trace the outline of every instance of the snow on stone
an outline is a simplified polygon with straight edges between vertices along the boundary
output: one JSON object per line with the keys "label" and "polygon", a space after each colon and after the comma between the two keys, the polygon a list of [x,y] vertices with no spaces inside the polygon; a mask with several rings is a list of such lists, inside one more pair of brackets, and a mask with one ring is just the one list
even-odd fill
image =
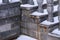
{"label": "snow on stone", "polygon": [[49,36],[51,36],[55,37],[60,38],[60,35],[57,35],[53,33],[48,33]]}
{"label": "snow on stone", "polygon": [[25,4],[21,4],[21,7],[26,7],[27,8],[34,7],[38,6],[37,0],[33,0],[34,4],[35,5]]}
{"label": "snow on stone", "polygon": [[43,5],[48,3],[47,2],[46,0],[43,0]]}
{"label": "snow on stone", "polygon": [[52,12],[54,12],[58,11],[58,5],[57,5],[55,6],[54,7],[54,11]]}
{"label": "snow on stone", "polygon": [[51,32],[54,34],[60,35],[60,31],[58,28],[54,30]]}
{"label": "snow on stone", "polygon": [[[33,7],[38,6],[37,0],[32,0],[34,1],[34,5],[26,4],[22,4],[21,7]],[[44,0],[43,3],[44,4],[46,4],[46,0]]]}
{"label": "snow on stone", "polygon": [[53,0],[56,1],[58,0]]}
{"label": "snow on stone", "polygon": [[59,23],[58,16],[57,16],[55,17],[54,18],[54,22],[50,22],[46,20],[42,22],[41,23],[41,24],[46,25],[52,25],[58,23]]}
{"label": "snow on stone", "polygon": [[33,38],[25,35],[22,35],[15,40],[37,40]]}
{"label": "snow on stone", "polygon": [[38,5],[37,0],[33,0],[34,4],[34,5]]}
{"label": "snow on stone", "polygon": [[[22,4],[21,7],[24,7],[29,8],[30,7],[34,7],[38,6],[38,3],[36,1],[38,0],[32,0],[34,1],[34,5],[26,4]],[[58,5],[57,5],[56,6],[55,5],[53,9],[54,9],[53,13],[54,12],[58,11]],[[44,5],[46,2],[46,0],[44,0],[43,3]]]}
{"label": "snow on stone", "polygon": [[29,15],[40,16],[47,15],[48,14],[46,8],[43,13],[40,13],[36,11],[37,12],[33,12],[32,14]]}
{"label": "snow on stone", "polygon": [[21,0],[19,0],[9,0],[9,2],[17,2]]}
{"label": "snow on stone", "polygon": [[0,5],[2,2],[2,0],[0,0]]}
{"label": "snow on stone", "polygon": [[31,7],[35,7],[39,5],[34,5],[26,4],[22,4],[21,7],[27,7],[25,8]]}

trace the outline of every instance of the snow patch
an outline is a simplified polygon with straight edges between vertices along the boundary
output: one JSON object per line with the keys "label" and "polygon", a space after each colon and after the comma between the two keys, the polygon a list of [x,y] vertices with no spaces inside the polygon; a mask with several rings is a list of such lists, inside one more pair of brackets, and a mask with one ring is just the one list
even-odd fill
{"label": "snow patch", "polygon": [[12,2],[19,2],[21,0],[9,0],[10,4]]}
{"label": "snow patch", "polygon": [[29,15],[39,16],[48,15],[47,11],[48,10],[44,9],[44,13],[40,13],[36,11],[37,12],[33,12],[32,14]]}
{"label": "snow patch", "polygon": [[37,0],[33,0],[34,4],[34,5],[38,5]]}
{"label": "snow patch", "polygon": [[58,23],[59,23],[58,16],[57,16],[55,17],[54,18],[54,22],[50,22],[46,20],[42,22],[41,23],[41,24],[46,25],[52,25]]}
{"label": "snow patch", "polygon": [[55,10],[52,12],[57,12],[58,10],[58,5],[57,5],[56,6],[55,5],[53,9]]}
{"label": "snow patch", "polygon": [[56,1],[58,0],[53,0]]}
{"label": "snow patch", "polygon": [[37,40],[33,38],[25,35],[22,35],[15,40]]}
{"label": "snow patch", "polygon": [[51,32],[54,34],[60,35],[60,31],[58,28],[54,30]]}
{"label": "snow patch", "polygon": [[21,7],[27,7],[25,8],[31,7],[35,7],[39,5],[34,5],[26,4],[22,4]]}
{"label": "snow patch", "polygon": [[43,5],[48,3],[47,2],[46,0],[43,0]]}

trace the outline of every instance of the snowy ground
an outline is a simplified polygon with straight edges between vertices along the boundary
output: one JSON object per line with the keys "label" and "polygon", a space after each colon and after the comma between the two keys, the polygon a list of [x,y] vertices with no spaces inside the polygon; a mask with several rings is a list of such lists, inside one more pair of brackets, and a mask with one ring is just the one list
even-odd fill
{"label": "snowy ground", "polygon": [[[25,35],[22,35],[15,40],[38,40]],[[48,39],[49,40],[60,40],[60,39],[53,37],[49,36]],[[45,39],[47,38],[43,38],[43,40]]]}
{"label": "snowy ground", "polygon": [[22,35],[15,40],[37,40],[33,38],[25,35]]}

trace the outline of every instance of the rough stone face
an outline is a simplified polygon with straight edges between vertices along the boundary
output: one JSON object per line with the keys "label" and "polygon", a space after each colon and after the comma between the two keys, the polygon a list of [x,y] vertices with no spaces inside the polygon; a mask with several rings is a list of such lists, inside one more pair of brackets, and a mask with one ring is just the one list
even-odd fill
{"label": "rough stone face", "polygon": [[[15,35],[17,35],[21,32],[19,31],[20,29],[20,23],[18,23],[18,19],[20,22],[20,17],[16,17],[19,16],[20,16],[20,2],[14,2],[12,3],[0,4],[0,15],[1,13],[0,18],[0,35],[3,39],[8,38]],[[7,0],[3,0],[5,1]],[[9,25],[8,26],[8,24],[9,24]],[[10,26],[10,24],[11,24],[11,25]]]}
{"label": "rough stone face", "polygon": [[60,29],[60,0],[59,1],[58,11],[58,15],[59,23],[59,31]]}

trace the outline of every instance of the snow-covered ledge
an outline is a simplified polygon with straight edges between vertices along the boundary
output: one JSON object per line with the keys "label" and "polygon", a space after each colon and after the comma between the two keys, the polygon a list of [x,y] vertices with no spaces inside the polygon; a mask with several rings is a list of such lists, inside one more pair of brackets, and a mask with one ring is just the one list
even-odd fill
{"label": "snow-covered ledge", "polygon": [[46,4],[47,4],[47,0],[43,0],[43,5]]}
{"label": "snow-covered ledge", "polygon": [[48,35],[53,37],[60,38],[60,31],[57,27],[56,29],[52,30],[52,32],[49,32]]}
{"label": "snow-covered ledge", "polygon": [[60,35],[60,31],[58,28],[54,30],[51,32],[54,34]]}
{"label": "snow-covered ledge", "polygon": [[[36,11],[29,15],[34,16],[41,17],[47,15],[48,15],[47,9],[44,9],[44,13],[40,13]],[[58,11],[58,5],[54,6],[53,10],[54,8],[53,13],[54,13]]]}
{"label": "snow-covered ledge", "polygon": [[38,7],[38,5],[33,5],[27,4],[23,4],[19,6],[21,6],[21,8],[29,10],[33,8]]}
{"label": "snow-covered ledge", "polygon": [[37,40],[37,39],[24,35],[20,35],[16,40]]}
{"label": "snow-covered ledge", "polygon": [[27,4],[23,4],[19,5],[21,6],[21,8],[29,10],[33,8],[38,7],[38,5],[37,0],[33,0],[34,4],[35,5]]}
{"label": "snow-covered ledge", "polygon": [[9,0],[10,3],[15,2],[20,2],[20,0]]}
{"label": "snow-covered ledge", "polygon": [[[21,4],[21,7],[31,7],[38,6],[37,0],[32,0],[34,1],[34,5],[26,4]],[[46,4],[47,3],[46,0],[43,0],[43,4]]]}
{"label": "snow-covered ledge", "polygon": [[52,33],[48,33],[48,35],[53,37],[60,38],[60,35],[57,35]]}
{"label": "snow-covered ledge", "polygon": [[56,1],[58,0],[53,0]]}
{"label": "snow-covered ledge", "polygon": [[43,16],[48,15],[47,11],[48,10],[44,9],[44,13],[40,13],[36,11],[37,12],[33,12],[32,14],[29,15],[40,17]]}
{"label": "snow-covered ledge", "polygon": [[51,36],[55,37],[60,38],[60,30],[57,28],[55,29],[50,33],[48,34]]}
{"label": "snow-covered ledge", "polygon": [[50,22],[46,20],[40,23],[40,24],[48,26],[57,24],[58,22],[59,24],[58,16],[54,17],[54,22]]}

